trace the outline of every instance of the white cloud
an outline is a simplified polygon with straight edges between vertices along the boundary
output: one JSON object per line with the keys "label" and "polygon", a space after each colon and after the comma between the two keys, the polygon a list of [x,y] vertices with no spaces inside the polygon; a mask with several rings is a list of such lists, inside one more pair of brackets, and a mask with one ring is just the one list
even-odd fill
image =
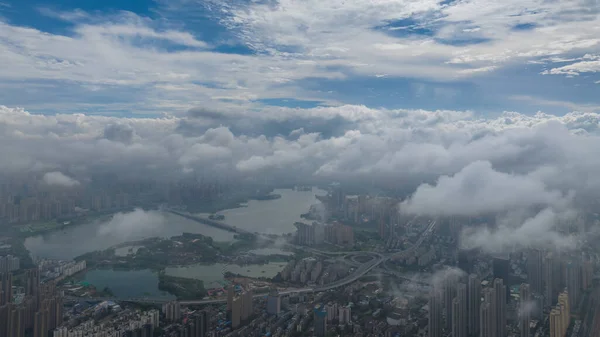
{"label": "white cloud", "polygon": [[155,211],[145,211],[141,209],[135,209],[134,211],[126,213],[118,213],[113,216],[112,219],[99,226],[97,233],[100,239],[104,236],[108,236],[118,238],[124,241],[139,240],[139,239],[148,237],[149,233],[159,232],[166,224],[166,219],[162,213]]}
{"label": "white cloud", "polygon": [[490,163],[486,161],[474,161],[453,176],[441,176],[435,185],[424,184],[418,187],[409,200],[404,201],[401,205],[401,211],[408,213],[441,215],[448,216],[474,216],[504,212],[516,209],[549,206],[564,208],[569,204],[570,200],[559,191],[548,189],[542,181],[530,176],[504,173],[495,171]]}
{"label": "white cloud", "polygon": [[545,70],[542,74],[547,75],[547,74],[556,75],[560,74],[567,75],[571,75],[576,76],[582,73],[590,73],[600,72],[600,59],[595,61],[584,61],[573,63],[569,65],[563,66],[564,67],[553,68],[549,70]]}
{"label": "white cloud", "polygon": [[43,177],[43,181],[47,184],[52,186],[71,187],[80,185],[80,182],[57,171],[53,172],[49,172],[45,173]]}

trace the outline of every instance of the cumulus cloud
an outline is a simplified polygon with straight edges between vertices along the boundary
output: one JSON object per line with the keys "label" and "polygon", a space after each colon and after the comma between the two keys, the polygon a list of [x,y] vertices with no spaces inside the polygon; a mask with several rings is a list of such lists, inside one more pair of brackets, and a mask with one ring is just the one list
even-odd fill
{"label": "cumulus cloud", "polygon": [[406,213],[453,216],[473,216],[508,211],[520,208],[538,207],[547,205],[564,208],[569,202],[569,198],[559,191],[548,189],[544,182],[528,175],[522,175],[499,172],[494,170],[491,163],[487,161],[476,161],[469,164],[453,176],[443,176],[439,178],[436,185],[424,184],[418,187],[412,196],[401,204],[401,210]]}
{"label": "cumulus cloud", "polygon": [[105,139],[106,139],[127,144],[131,143],[134,139],[135,133],[134,129],[130,126],[125,124],[118,124],[114,123],[112,124],[108,124],[104,129],[103,135]]}
{"label": "cumulus cloud", "polygon": [[100,239],[104,236],[116,237],[124,241],[137,240],[151,236],[151,233],[158,233],[166,224],[166,218],[161,212],[155,211],[145,211],[141,209],[136,209],[132,212],[115,214],[112,219],[98,227],[97,233]]}
{"label": "cumulus cloud", "polygon": [[566,225],[577,217],[576,211],[570,210],[559,212],[547,208],[530,217],[513,213],[498,220],[496,226],[491,228],[484,225],[465,229],[461,234],[460,245],[466,249],[478,248],[490,253],[498,253],[529,248],[556,250],[569,250],[577,247],[577,234],[566,234]]}
{"label": "cumulus cloud", "polygon": [[80,185],[80,182],[72,178],[65,175],[61,172],[56,171],[54,172],[49,172],[45,173],[42,179],[47,184],[52,186],[71,187]]}

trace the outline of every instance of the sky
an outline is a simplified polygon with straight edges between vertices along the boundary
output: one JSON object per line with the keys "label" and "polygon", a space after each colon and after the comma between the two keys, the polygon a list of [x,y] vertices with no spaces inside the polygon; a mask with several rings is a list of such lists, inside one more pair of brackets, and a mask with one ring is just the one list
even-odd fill
{"label": "sky", "polygon": [[257,110],[272,106],[307,108],[348,104],[391,109],[468,110],[484,116],[497,116],[506,110],[532,114],[541,111],[558,115],[573,111],[596,112],[600,106],[600,38],[597,0],[554,1],[540,0],[512,0],[500,2],[489,0],[329,0],[128,0],[83,1],[67,0],[0,0],[0,100],[4,105],[23,108],[34,113],[79,113],[121,116],[181,115],[193,108]]}
{"label": "sky", "polygon": [[577,239],[560,233],[558,228],[578,221],[600,197],[600,3],[596,0],[460,0],[327,0],[204,0],[74,1],[0,0],[0,177],[30,174],[42,184],[77,189],[98,172],[117,174],[120,178],[168,180],[202,177],[243,181],[360,183],[376,187],[410,189],[409,196],[399,204],[401,212],[431,216],[474,217],[496,215],[496,228],[480,227],[464,233],[464,245],[499,252],[515,246],[574,247]]}

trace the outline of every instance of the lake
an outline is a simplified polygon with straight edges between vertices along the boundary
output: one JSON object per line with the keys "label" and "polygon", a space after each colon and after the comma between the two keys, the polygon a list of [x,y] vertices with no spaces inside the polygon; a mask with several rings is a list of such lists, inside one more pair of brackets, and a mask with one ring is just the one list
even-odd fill
{"label": "lake", "polygon": [[[24,245],[34,257],[58,259],[70,259],[88,252],[105,249],[125,242],[139,240],[151,237],[169,237],[179,235],[184,232],[197,233],[212,237],[216,241],[233,241],[233,233],[214,228],[170,213],[155,211],[144,211],[139,209],[132,212],[116,214],[110,221],[96,221],[37,236],[27,238]],[[245,207],[225,210],[218,213],[225,215],[225,223],[254,232],[277,234],[295,232],[294,222],[303,220],[300,215],[307,212],[312,204],[319,203],[314,194],[325,195],[326,191],[314,188],[313,191],[296,191],[289,189],[276,189],[274,193],[281,194],[282,198],[271,200],[250,200]]]}
{"label": "lake", "polygon": [[136,270],[126,271],[106,269],[98,269],[89,271],[82,276],[81,281],[94,285],[100,291],[106,287],[110,288],[117,298],[145,297],[174,299],[176,297],[166,292],[163,292],[158,289],[158,274],[150,270]]}
{"label": "lake", "polygon": [[[294,223],[297,222],[307,221],[301,218],[301,214],[307,213],[311,205],[320,203],[314,195],[327,195],[326,191],[314,188],[312,191],[296,191],[289,189],[275,189],[273,193],[282,195],[282,198],[271,200],[251,200],[247,203],[247,207],[243,207],[221,211],[218,213],[225,216],[225,223],[253,232],[282,235],[280,234],[292,233],[296,231]],[[198,214],[206,216],[209,214]]]}
{"label": "lake", "polygon": [[137,210],[133,212],[116,214],[111,221],[96,221],[72,227],[68,227],[63,230],[27,238],[24,245],[34,257],[68,260],[88,252],[105,249],[125,242],[139,240],[151,237],[168,237],[180,235],[184,232],[197,233],[213,237],[214,241],[232,241],[235,234],[212,227],[166,212]]}
{"label": "lake", "polygon": [[210,265],[200,264],[176,267],[169,267],[164,270],[167,275],[178,277],[198,279],[203,281],[206,289],[221,287],[224,280],[224,273],[228,271],[232,273],[254,278],[264,277],[271,278],[275,276],[286,266],[287,262],[272,262],[265,264],[255,264],[242,266],[233,264],[223,264],[219,263]]}

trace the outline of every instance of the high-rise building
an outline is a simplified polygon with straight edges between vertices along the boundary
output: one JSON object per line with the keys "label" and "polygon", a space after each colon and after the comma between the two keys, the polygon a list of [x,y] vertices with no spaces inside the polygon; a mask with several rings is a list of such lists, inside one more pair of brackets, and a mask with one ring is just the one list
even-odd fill
{"label": "high-rise building", "polygon": [[452,328],[452,304],[453,300],[456,296],[456,290],[457,281],[452,277],[447,277],[444,281],[444,296],[445,318],[445,323],[446,330],[450,331]]}
{"label": "high-rise building", "polygon": [[531,292],[537,294],[543,294],[543,275],[542,258],[542,254],[540,250],[534,249],[528,250],[527,259],[527,266],[528,282],[531,288]]}
{"label": "high-rise building", "polygon": [[456,288],[456,297],[452,301],[452,337],[467,337],[467,314],[468,316],[467,307],[467,286],[463,283],[459,283]]}
{"label": "high-rise building", "polygon": [[201,311],[194,314],[188,321],[190,324],[190,330],[189,337],[206,337],[208,333],[208,329],[209,319],[207,311]]}
{"label": "high-rise building", "polygon": [[556,295],[555,290],[557,283],[555,276],[555,261],[554,257],[552,253],[548,253],[543,259],[543,272],[544,276],[543,280],[544,284],[544,296],[545,302],[544,304],[546,308],[550,307],[554,305],[556,299]]}
{"label": "high-rise building", "polygon": [[172,322],[176,322],[180,320],[181,318],[181,310],[180,303],[177,301],[172,301],[163,305],[163,312],[165,313],[166,319]]}
{"label": "high-rise building", "polygon": [[316,306],[314,309],[314,335],[317,337],[323,337],[326,335],[327,329],[327,313],[326,309],[322,306]]}
{"label": "high-rise building", "polygon": [[12,304],[9,303],[4,305],[0,306],[0,336],[8,336],[8,330],[10,319],[10,314],[12,310]]}
{"label": "high-rise building", "polygon": [[468,329],[468,336],[477,336],[479,332],[480,320],[481,291],[481,283],[479,277],[474,274],[470,274],[468,280],[468,303],[467,307],[468,315],[467,325]]}
{"label": "high-rise building", "polygon": [[235,297],[232,302],[231,317],[231,323],[232,329],[236,329],[237,328],[241,325],[242,315],[242,297]]}
{"label": "high-rise building", "polygon": [[520,297],[520,309],[519,313],[520,329],[520,337],[529,337],[530,333],[530,328],[529,326],[531,318],[531,311],[532,307],[530,286],[531,285],[523,283],[525,284],[521,284],[519,291]]}
{"label": "high-rise building", "polygon": [[550,337],[564,337],[566,333],[570,323],[570,316],[569,299],[567,293],[562,292],[558,297],[558,301],[556,306],[551,310],[550,315]]}
{"label": "high-rise building", "polygon": [[467,337],[467,292],[466,285],[460,282],[457,286],[457,296],[453,299],[452,306],[452,337]]}
{"label": "high-rise building", "polygon": [[0,291],[0,305],[4,305],[10,302],[11,302],[12,296],[12,274],[10,273],[1,273],[0,276],[0,284],[1,282]]}
{"label": "high-rise building", "polygon": [[572,310],[570,303],[569,297],[570,297],[567,292],[564,292],[558,295],[557,306],[559,306],[561,311],[562,327],[563,325],[564,329],[563,334],[566,333],[568,326],[569,328],[571,314]]}
{"label": "high-rise building", "polygon": [[[505,285],[509,282],[510,272],[510,260],[508,256],[498,256],[493,258],[492,264],[493,270],[493,277],[496,279],[502,279]],[[505,302],[508,302],[510,299],[510,292],[506,291],[505,294]]]}
{"label": "high-rise building", "polygon": [[429,337],[442,337],[442,295],[440,291],[434,287],[431,292],[429,296],[429,300],[428,327],[428,331]]}
{"label": "high-rise building", "polygon": [[497,312],[496,299],[497,301],[496,290],[493,288],[485,288],[483,291],[483,296],[484,300],[480,308],[480,337],[499,337],[497,334]]}
{"label": "high-rise building", "polygon": [[339,312],[338,316],[339,324],[346,324],[351,323],[351,308],[348,304],[347,306],[341,307],[339,308]]}
{"label": "high-rise building", "polygon": [[249,291],[244,291],[241,296],[242,298],[242,305],[241,320],[243,321],[247,321],[250,316],[252,315],[253,311],[253,295],[252,291],[247,290]]}
{"label": "high-rise building", "polygon": [[275,291],[274,291],[269,294],[267,301],[267,313],[273,315],[279,315],[279,314],[281,310],[281,296]]}
{"label": "high-rise building", "polygon": [[25,295],[27,295],[32,296],[37,298],[39,292],[40,280],[40,274],[39,269],[35,268],[34,269],[30,269],[26,271],[25,276],[26,284],[25,291]]}
{"label": "high-rise building", "polygon": [[590,288],[592,285],[593,272],[594,272],[592,263],[588,257],[587,257],[583,259],[582,268],[582,289],[586,290]]}
{"label": "high-rise building", "polygon": [[227,289],[227,311],[231,311],[232,309],[232,305],[235,293],[233,285],[229,285],[229,286]]}
{"label": "high-rise building", "polygon": [[40,310],[42,311],[38,311],[35,315],[34,322],[34,333],[33,337],[47,337],[49,328],[48,325],[48,311],[44,310]]}
{"label": "high-rise building", "polygon": [[507,290],[502,279],[496,278],[493,284],[495,290],[496,296],[496,300],[495,304],[496,308],[496,315],[497,337],[506,336],[506,319],[507,307],[506,294]]}
{"label": "high-rise building", "polygon": [[7,337],[20,337],[24,336],[25,332],[25,308],[15,308],[14,306],[10,313],[8,332]]}
{"label": "high-rise building", "polygon": [[479,337],[491,337],[495,336],[492,330],[492,322],[493,318],[492,311],[492,307],[491,303],[484,301],[480,307],[480,324],[479,322],[480,330]]}
{"label": "high-rise building", "polygon": [[569,261],[566,266],[566,286],[569,300],[569,304],[571,311],[577,311],[578,304],[580,299],[581,289],[581,276],[582,274],[580,264],[576,261]]}

